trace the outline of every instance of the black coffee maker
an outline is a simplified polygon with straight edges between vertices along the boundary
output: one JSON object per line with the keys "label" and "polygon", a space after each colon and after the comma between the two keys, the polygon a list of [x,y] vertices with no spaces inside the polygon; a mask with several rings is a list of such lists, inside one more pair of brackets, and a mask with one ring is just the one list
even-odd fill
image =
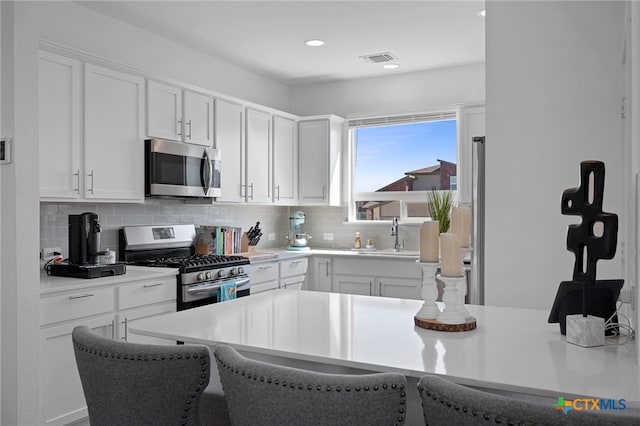
{"label": "black coffee maker", "polygon": [[126,274],[126,266],[122,263],[109,264],[101,265],[99,259],[108,252],[100,250],[100,241],[101,227],[98,214],[90,212],[86,212],[78,215],[69,215],[68,221],[69,225],[68,233],[69,243],[69,257],[67,261],[48,264],[45,269],[51,275],[84,278],[96,278],[109,276]]}
{"label": "black coffee maker", "polygon": [[69,243],[69,262],[74,264],[83,265],[87,264],[94,265],[99,263],[100,256],[107,254],[107,251],[100,251],[100,238],[101,228],[98,215],[96,213],[86,212],[79,215],[69,215],[69,229],[68,233]]}

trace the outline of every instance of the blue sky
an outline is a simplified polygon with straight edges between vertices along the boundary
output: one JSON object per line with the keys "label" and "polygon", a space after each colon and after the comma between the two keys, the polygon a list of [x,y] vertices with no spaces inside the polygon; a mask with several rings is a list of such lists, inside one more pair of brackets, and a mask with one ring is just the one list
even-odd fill
{"label": "blue sky", "polygon": [[358,129],[355,177],[355,192],[372,192],[403,177],[406,172],[438,164],[438,159],[444,160],[456,163],[456,121],[452,120],[440,121],[378,127],[371,127]]}

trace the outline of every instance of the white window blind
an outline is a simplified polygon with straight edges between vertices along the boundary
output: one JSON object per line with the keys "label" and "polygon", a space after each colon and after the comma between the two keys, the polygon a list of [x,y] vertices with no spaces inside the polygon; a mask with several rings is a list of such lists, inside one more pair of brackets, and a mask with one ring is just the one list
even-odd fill
{"label": "white window blind", "polygon": [[348,128],[358,128],[393,125],[402,124],[406,124],[418,122],[433,121],[449,120],[457,118],[457,111],[446,111],[444,112],[414,114],[366,118],[354,119],[348,120]]}

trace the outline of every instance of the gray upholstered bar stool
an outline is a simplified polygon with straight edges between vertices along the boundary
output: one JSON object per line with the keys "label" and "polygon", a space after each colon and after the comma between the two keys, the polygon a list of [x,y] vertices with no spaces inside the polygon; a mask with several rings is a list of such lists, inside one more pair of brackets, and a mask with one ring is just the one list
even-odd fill
{"label": "gray upholstered bar stool", "polygon": [[[120,342],[97,335],[84,325],[73,329],[72,337],[77,365],[88,409],[90,425],[94,426],[107,425],[172,425],[229,424],[228,413],[222,396],[202,396],[210,380],[211,362],[209,349],[205,346],[195,345],[154,345]],[[202,418],[201,412],[206,414],[208,418]]]}
{"label": "gray upholstered bar stool", "polygon": [[395,373],[376,373],[357,375],[320,373],[248,359],[229,346],[217,345],[214,352],[232,423],[239,426],[260,425],[314,426],[331,425],[401,425],[405,422],[406,402],[406,380],[403,375]]}
{"label": "gray upholstered bar stool", "polygon": [[514,398],[474,389],[454,383],[441,377],[433,375],[425,375],[418,382],[418,389],[422,400],[424,416],[426,424],[432,426],[447,425],[479,425],[498,424],[529,425],[533,424],[546,425],[561,425],[600,426],[605,425],[636,426],[640,425],[640,416],[627,414],[623,411],[619,413],[605,411],[569,410],[566,414],[551,404],[545,404]]}
{"label": "gray upholstered bar stool", "polygon": [[424,375],[418,382],[418,389],[422,400],[425,423],[430,426],[449,425],[469,426],[483,424],[526,424],[559,425],[566,424],[566,417],[563,412],[550,405],[545,405],[534,402],[508,397],[470,388],[450,381],[441,377],[433,375]]}

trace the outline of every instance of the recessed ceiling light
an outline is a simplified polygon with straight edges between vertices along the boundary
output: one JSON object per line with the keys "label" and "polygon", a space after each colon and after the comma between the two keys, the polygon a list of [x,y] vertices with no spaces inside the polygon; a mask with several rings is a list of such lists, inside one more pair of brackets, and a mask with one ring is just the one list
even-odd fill
{"label": "recessed ceiling light", "polygon": [[306,46],[317,47],[324,45],[326,43],[322,40],[316,39],[312,39],[305,42]]}
{"label": "recessed ceiling light", "polygon": [[481,10],[477,12],[477,16],[484,17],[486,17],[486,10]]}
{"label": "recessed ceiling light", "polygon": [[400,66],[396,64],[386,64],[382,66],[384,67],[382,68],[389,69],[396,69]]}

